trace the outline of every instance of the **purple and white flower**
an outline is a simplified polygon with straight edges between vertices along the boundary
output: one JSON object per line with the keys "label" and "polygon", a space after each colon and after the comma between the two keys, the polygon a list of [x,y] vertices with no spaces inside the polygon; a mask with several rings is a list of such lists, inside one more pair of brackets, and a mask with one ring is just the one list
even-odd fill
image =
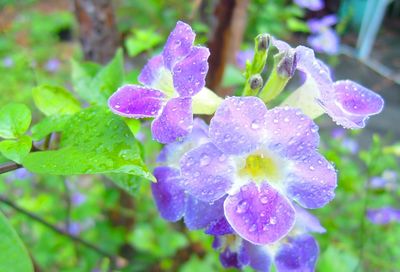
{"label": "purple and white flower", "polygon": [[210,142],[204,143],[185,154],[180,161],[182,187],[186,189],[187,193],[205,202],[214,202],[224,199],[224,214],[232,229],[243,238],[255,244],[266,244],[276,242],[287,234],[293,227],[296,213],[291,201],[295,201],[305,208],[318,208],[323,206],[333,198],[336,185],[336,173],[332,166],[316,149],[319,143],[318,128],[312,120],[298,110],[286,107],[269,110],[258,97],[231,97],[225,99],[212,118],[209,129]]}
{"label": "purple and white flower", "polygon": [[[314,118],[325,112],[338,124],[346,128],[363,128],[367,119],[372,115],[378,114],[382,111],[384,103],[383,99],[376,93],[350,80],[341,80],[333,82],[328,67],[321,61],[316,58],[312,49],[303,46],[299,46],[295,48],[297,56],[297,70],[304,73],[307,77],[306,82],[284,101],[282,105],[287,105],[300,108],[308,115]],[[292,48],[287,43],[278,40],[274,40],[274,45],[281,51],[286,51]]]}
{"label": "purple and white flower", "polygon": [[169,36],[167,41],[161,54],[150,59],[139,76],[139,81],[144,86],[136,85],[125,85],[118,89],[109,99],[109,106],[112,111],[119,115],[131,118],[139,118],[154,117],[151,128],[154,139],[162,143],[170,143],[181,137],[185,136],[191,131],[193,123],[192,104],[192,97],[201,91],[205,85],[205,79],[208,69],[208,63],[209,51],[207,48],[193,45],[195,34],[189,25],[179,21],[174,29]]}
{"label": "purple and white flower", "polygon": [[396,209],[388,206],[386,207],[375,209],[368,209],[366,215],[370,222],[374,224],[381,225],[385,225],[394,222],[400,222],[400,209]]}
{"label": "purple and white flower", "polygon": [[339,48],[340,40],[338,35],[334,29],[330,28],[325,28],[325,29],[321,31],[311,35],[307,38],[307,40],[310,45],[316,52],[329,54],[330,55],[334,55],[338,53],[339,52]]}

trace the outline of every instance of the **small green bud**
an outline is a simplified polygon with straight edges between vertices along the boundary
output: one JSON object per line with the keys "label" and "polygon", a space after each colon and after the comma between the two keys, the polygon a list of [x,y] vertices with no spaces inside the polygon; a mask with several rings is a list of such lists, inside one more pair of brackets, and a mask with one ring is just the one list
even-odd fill
{"label": "small green bud", "polygon": [[257,90],[261,88],[263,84],[263,80],[260,74],[256,74],[252,76],[251,76],[249,80],[249,84],[251,89],[253,90]]}
{"label": "small green bud", "polygon": [[[297,67],[297,55],[294,49],[290,49],[280,54],[283,54],[278,64],[277,65],[277,74],[282,77],[285,78],[289,78],[293,77]],[[277,57],[279,58],[280,53]]]}
{"label": "small green bud", "polygon": [[266,51],[269,47],[270,46],[271,36],[268,34],[261,34],[256,37],[257,51]]}

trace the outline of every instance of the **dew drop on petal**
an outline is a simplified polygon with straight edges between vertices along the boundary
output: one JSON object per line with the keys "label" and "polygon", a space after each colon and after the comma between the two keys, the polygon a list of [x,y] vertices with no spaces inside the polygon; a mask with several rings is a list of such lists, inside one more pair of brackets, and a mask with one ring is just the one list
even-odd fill
{"label": "dew drop on petal", "polygon": [[256,224],[252,224],[250,228],[249,227],[249,232],[255,232],[257,228]]}
{"label": "dew drop on petal", "polygon": [[239,214],[245,213],[247,211],[248,207],[248,202],[245,200],[243,200],[239,202],[237,208],[236,207],[236,212]]}

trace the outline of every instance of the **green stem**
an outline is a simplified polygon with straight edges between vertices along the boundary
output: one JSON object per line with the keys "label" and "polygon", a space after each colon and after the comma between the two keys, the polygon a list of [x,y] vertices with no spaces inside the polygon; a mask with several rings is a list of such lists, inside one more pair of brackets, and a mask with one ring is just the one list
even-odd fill
{"label": "green stem", "polygon": [[286,85],[290,78],[284,77],[282,77],[278,75],[276,67],[274,67],[269,78],[267,82],[261,91],[260,90],[259,96],[265,103],[269,102],[278,96],[284,89]]}

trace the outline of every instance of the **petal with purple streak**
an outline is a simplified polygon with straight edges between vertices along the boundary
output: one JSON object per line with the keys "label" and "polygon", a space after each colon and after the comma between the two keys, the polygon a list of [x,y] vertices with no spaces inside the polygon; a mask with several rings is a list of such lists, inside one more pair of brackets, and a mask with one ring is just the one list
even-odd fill
{"label": "petal with purple streak", "polygon": [[343,80],[341,81],[336,81],[333,86],[334,86],[335,99],[330,101],[322,101],[325,109],[335,122],[347,128],[364,128],[366,119],[371,115],[380,113],[383,108],[384,102],[380,96],[372,91],[350,80]]}
{"label": "petal with purple streak", "polygon": [[173,83],[176,91],[182,96],[192,96],[199,92],[205,85],[205,79],[208,69],[208,63],[207,61],[210,53],[208,48],[204,47],[195,46],[185,58],[175,64],[173,68]]}
{"label": "petal with purple streak", "polygon": [[162,53],[164,60],[164,64],[170,71],[176,63],[181,60],[188,55],[192,48],[193,43],[195,38],[195,34],[189,25],[183,22],[178,21],[173,31],[171,32],[165,45]]}
{"label": "petal with purple streak", "polygon": [[121,87],[109,98],[108,103],[110,109],[115,113],[124,117],[137,118],[154,117],[158,115],[160,110],[162,109],[165,98],[165,95],[161,92],[157,90],[152,89],[137,85],[125,85]]}
{"label": "petal with purple streak", "polygon": [[[248,256],[248,265],[250,265],[255,271],[264,272],[270,271],[271,263],[271,257],[269,253],[265,247],[258,246],[243,240],[242,245],[243,243],[243,248],[242,252],[246,252],[244,254]],[[239,255],[239,259],[245,259]]]}
{"label": "petal with purple streak", "polygon": [[158,209],[162,217],[167,220],[174,222],[178,220],[183,216],[185,209],[185,194],[183,189],[179,186],[180,182],[180,175],[179,170],[172,168],[163,166],[155,168],[154,175],[157,179],[157,183],[152,183],[151,186],[153,195]]}
{"label": "petal with purple streak", "polygon": [[288,238],[288,242],[283,244],[278,250],[275,256],[275,264],[277,268],[277,271],[282,272],[309,271],[314,271],[316,262],[319,254],[319,248],[317,243],[315,239],[311,236],[307,234],[302,235]]}
{"label": "petal with purple streak", "polygon": [[182,186],[188,193],[204,201],[214,201],[225,195],[227,190],[231,187],[234,169],[233,162],[225,155],[212,143],[206,143],[186,153],[180,161],[181,171],[184,183]]}
{"label": "petal with purple streak", "polygon": [[234,234],[234,232],[232,228],[229,224],[224,216],[218,220],[214,221],[209,225],[205,231],[206,234],[213,235],[221,235]]}
{"label": "petal with purple streak", "polygon": [[257,184],[251,183],[241,187],[240,192],[227,198],[224,204],[225,215],[232,228],[243,238],[254,244],[267,244],[275,242],[282,238],[290,231],[294,224],[295,218],[295,211],[289,200],[282,195],[268,184],[263,182],[258,189]]}
{"label": "petal with purple streak", "polygon": [[204,228],[208,226],[213,222],[218,220],[224,217],[223,204],[224,198],[219,199],[214,202],[204,202],[192,196],[189,196],[186,204],[184,221],[186,225],[189,230],[195,230]]}
{"label": "petal with purple streak", "polygon": [[334,191],[337,185],[337,173],[333,167],[322,155],[315,151],[310,151],[298,161],[294,161],[289,175],[285,179],[284,185],[286,188],[287,195],[298,202],[303,207],[312,209],[315,208],[319,208],[325,205],[334,198],[335,194]]}
{"label": "petal with purple streak", "polygon": [[169,99],[162,112],[153,122],[151,127],[153,138],[162,143],[169,143],[174,141],[178,138],[185,136],[191,131],[193,123],[193,118],[191,104],[192,102],[190,97],[183,98],[181,97]]}
{"label": "petal with purple streak", "polygon": [[314,150],[318,146],[319,142],[318,126],[307,116],[297,109],[286,107],[277,107],[267,112],[266,116],[266,120],[268,128],[267,138],[268,137],[269,148],[283,152],[286,156],[294,158],[304,156],[302,155],[310,150]]}
{"label": "petal with purple streak", "polygon": [[164,66],[163,58],[162,55],[158,55],[151,58],[144,67],[138,77],[139,82],[145,85],[150,86],[151,86],[159,79],[161,71]]}
{"label": "petal with purple streak", "polygon": [[242,266],[239,261],[238,258],[238,253],[234,251],[231,251],[229,247],[227,247],[222,253],[221,251],[219,258],[222,265],[226,268],[232,267],[237,268],[241,268]]}
{"label": "petal with purple streak", "polygon": [[264,142],[266,134],[268,130],[266,120],[267,109],[262,100],[256,97],[230,97],[225,99],[217,110],[214,116],[211,120],[210,125],[209,135],[214,144],[223,151],[228,154],[243,154],[248,153],[256,149]]}

